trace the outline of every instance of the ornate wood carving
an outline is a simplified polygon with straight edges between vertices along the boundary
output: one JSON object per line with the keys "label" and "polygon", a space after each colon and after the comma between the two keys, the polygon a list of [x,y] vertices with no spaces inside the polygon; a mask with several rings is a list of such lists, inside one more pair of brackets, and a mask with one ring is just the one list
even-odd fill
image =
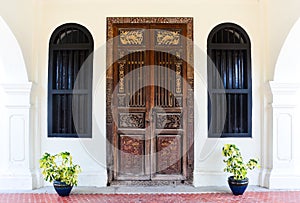
{"label": "ornate wood carving", "polygon": [[119,94],[118,97],[118,106],[121,107],[125,107],[126,105],[126,94],[121,94],[123,95]]}
{"label": "ornate wood carving", "polygon": [[144,41],[144,30],[139,30],[125,29],[121,29],[119,30],[120,38],[120,44],[123,45],[142,45]]}
{"label": "ornate wood carving", "polygon": [[120,61],[118,62],[119,68],[119,93],[124,93],[125,89],[124,88],[124,74],[125,76],[124,70],[126,61],[122,60],[124,61]]}
{"label": "ornate wood carving", "polygon": [[183,104],[182,101],[183,103],[182,98],[181,96],[177,96],[175,99],[175,107],[182,107]]}
{"label": "ornate wood carving", "polygon": [[142,135],[137,136],[137,135],[132,136],[130,135],[126,136],[122,135],[120,137],[120,158],[119,162],[120,166],[120,172],[123,174],[141,174],[143,173],[144,163],[143,157],[144,153],[144,140]]}
{"label": "ornate wood carving", "polygon": [[112,106],[112,97],[111,97],[113,89],[113,80],[109,78],[107,78],[106,81],[106,122],[107,124],[111,124],[113,121],[111,106]]}
{"label": "ornate wood carving", "polygon": [[175,63],[176,69],[176,93],[178,94],[182,92],[182,87],[181,89],[182,85],[182,62],[180,61],[181,62],[177,62]]}
{"label": "ornate wood carving", "polygon": [[[136,52],[132,49],[126,49],[131,45],[121,44],[120,39],[112,40],[114,36],[114,25],[119,24],[167,24],[165,25],[174,24],[186,24],[186,31],[185,36],[191,40],[180,39],[180,44],[185,44],[186,42],[187,47],[184,47],[178,44],[178,48],[172,50],[172,55],[177,56],[173,63],[174,68],[172,69],[176,78],[176,69],[175,62],[180,60],[184,61],[181,71],[182,76],[189,81],[188,90],[182,88],[180,93],[176,93],[176,80],[172,83],[172,94],[173,102],[169,102],[172,104],[178,109],[183,108],[186,113],[187,122],[182,123],[182,117],[181,113],[168,113],[168,115],[174,114],[178,114],[177,117],[169,118],[161,118],[162,122],[159,124],[161,128],[157,128],[157,117],[155,116],[156,123],[153,125],[158,129],[165,129],[165,127],[173,127],[173,131],[177,129],[187,129],[187,133],[188,151],[188,158],[187,162],[188,166],[187,177],[188,182],[191,183],[193,175],[193,138],[193,114],[194,108],[192,99],[188,101],[191,95],[193,96],[193,80],[194,76],[193,63],[193,19],[184,17],[172,18],[164,17],[160,18],[146,17],[124,17],[111,18],[107,18],[107,64],[108,68],[106,77],[107,81],[106,113],[107,117],[107,140],[115,145],[119,145],[122,152],[128,150],[131,154],[125,153],[121,153],[129,156],[119,157],[124,160],[129,159],[123,163],[130,162],[127,166],[116,164],[121,162],[114,162],[116,158],[114,151],[110,144],[108,145],[107,150],[108,182],[109,184],[116,180],[117,175],[114,172],[116,168],[129,173],[133,171],[137,174],[142,173],[140,169],[145,166],[145,160],[134,162],[133,157],[135,158],[139,155],[132,155],[131,150],[135,153],[135,152],[140,150],[134,150],[133,143],[138,148],[144,149],[146,145],[144,139],[146,138],[138,138],[145,135],[132,136],[130,135],[121,135],[121,137],[129,137],[124,139],[128,144],[130,139],[136,139],[140,142],[134,141],[130,143],[131,147],[125,147],[121,148],[121,139],[114,137],[116,126],[114,125],[120,125],[120,123],[113,124],[112,113],[112,106],[118,106],[122,109],[125,108],[145,108],[147,105],[139,106],[130,106],[129,101],[133,99],[127,96],[126,89],[126,80],[124,83],[125,93],[119,93],[112,105],[112,100],[113,92],[119,76],[118,69],[113,69],[114,56],[118,55],[119,59],[123,59],[127,57],[129,52]],[[151,181],[143,181],[141,183],[147,185],[151,184],[158,185],[164,183],[168,184],[171,182],[162,180],[158,181],[153,180]],[[165,171],[165,175],[167,173],[182,173],[183,169],[181,167],[180,172],[176,172],[176,165]],[[113,45],[120,44],[123,48],[119,50],[116,55],[114,52]],[[133,125],[131,117],[127,122],[125,118],[125,124],[121,124],[125,126]],[[137,184],[141,181],[122,181],[126,184]],[[134,49],[143,51],[146,46],[142,44]],[[131,132],[133,128],[124,128],[121,130]],[[126,65],[137,66],[134,64],[126,64],[125,69],[124,76],[126,76]],[[131,165],[137,165],[137,169],[132,169]],[[140,101],[146,101],[142,97],[136,96],[136,98],[142,98]],[[163,142],[162,146],[166,146],[167,141]],[[165,44],[164,46],[159,45],[157,46],[164,47],[170,46]],[[119,139],[119,142],[115,143],[113,141]],[[163,165],[158,167],[163,170]],[[186,162],[182,158],[181,163]],[[176,135],[167,135],[170,136],[176,137]],[[175,143],[170,145],[176,145],[177,140]],[[175,150],[177,147],[171,147]],[[143,162],[142,166],[138,164]],[[135,111],[129,113],[137,113]],[[123,97],[126,93],[126,98]],[[128,42],[128,35],[126,39]],[[184,69],[186,72],[182,73]],[[163,123],[167,121],[166,125]],[[170,108],[168,105],[166,108]],[[140,123],[137,120],[136,123]],[[145,123],[143,123],[145,129]],[[143,130],[140,127],[139,130]]]}
{"label": "ornate wood carving", "polygon": [[156,44],[159,45],[178,45],[180,44],[181,32],[180,30],[174,30],[176,31],[168,30],[159,30],[155,32]]}
{"label": "ornate wood carving", "polygon": [[119,116],[119,127],[122,128],[144,128],[145,126],[145,122],[144,113],[120,113]]}
{"label": "ornate wood carving", "polygon": [[181,145],[180,138],[179,136],[173,137],[175,136],[169,136],[163,135],[165,136],[160,136],[156,139],[158,139],[157,158],[157,164],[158,162],[157,169],[159,174],[180,174],[181,172]]}
{"label": "ornate wood carving", "polygon": [[168,114],[164,113],[157,113],[156,116],[156,128],[161,129],[181,129],[182,127],[182,114],[180,113],[172,113]]}

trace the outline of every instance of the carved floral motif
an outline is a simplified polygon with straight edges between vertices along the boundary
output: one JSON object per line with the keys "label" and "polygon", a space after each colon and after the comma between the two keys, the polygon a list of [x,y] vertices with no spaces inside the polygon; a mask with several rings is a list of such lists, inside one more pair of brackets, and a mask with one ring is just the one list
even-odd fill
{"label": "carved floral motif", "polygon": [[157,113],[156,127],[159,129],[178,129],[182,128],[181,124],[181,120],[182,116],[180,113],[164,114]]}
{"label": "carved floral motif", "polygon": [[143,156],[142,156],[144,152],[144,141],[137,136],[132,137],[128,136],[121,136],[120,140],[121,144],[120,143],[121,148],[120,167],[120,172],[130,174],[134,174],[143,173]]}
{"label": "carved floral motif", "polygon": [[122,45],[141,45],[143,43],[144,37],[144,30],[120,30],[120,41]]}
{"label": "carved floral motif", "polygon": [[180,174],[181,170],[181,165],[180,161],[181,157],[180,150],[181,152],[180,138],[178,137],[161,136],[159,137],[158,138],[158,153],[157,151],[158,157],[158,164],[157,169],[158,167],[158,173],[163,174]]}
{"label": "carved floral motif", "polygon": [[179,45],[180,43],[180,31],[174,31],[162,30],[158,30],[160,31],[156,31],[156,44],[159,45]]}
{"label": "carved floral motif", "polygon": [[143,128],[145,127],[144,122],[144,113],[120,113],[119,116],[119,127],[122,128]]}

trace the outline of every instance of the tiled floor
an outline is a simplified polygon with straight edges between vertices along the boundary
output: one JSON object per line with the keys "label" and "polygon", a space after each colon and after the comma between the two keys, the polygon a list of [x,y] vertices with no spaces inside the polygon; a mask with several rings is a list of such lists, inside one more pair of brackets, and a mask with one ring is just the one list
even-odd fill
{"label": "tiled floor", "polygon": [[5,193],[0,193],[0,203],[56,203],[54,202],[62,203],[66,203],[70,202],[75,203],[80,203],[84,202],[93,203],[99,203],[103,202],[112,203],[121,203],[125,202],[134,203],[150,202],[152,203],[161,202],[166,203],[197,202],[222,203],[233,203],[237,202],[250,203],[260,202],[265,203],[296,203],[300,202],[300,191],[271,191],[267,192],[247,192],[242,196],[235,196],[230,193],[198,193],[184,194],[72,194],[67,197],[59,197],[58,195],[51,193]]}

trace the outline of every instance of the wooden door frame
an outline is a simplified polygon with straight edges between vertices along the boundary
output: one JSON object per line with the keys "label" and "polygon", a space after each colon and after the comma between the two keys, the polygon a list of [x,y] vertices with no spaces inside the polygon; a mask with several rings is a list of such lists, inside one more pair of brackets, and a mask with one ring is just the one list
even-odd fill
{"label": "wooden door frame", "polygon": [[108,177],[108,185],[112,184],[113,178],[114,159],[113,150],[113,121],[112,102],[112,98],[114,87],[113,57],[113,46],[114,42],[113,35],[113,30],[114,24],[136,23],[153,24],[182,24],[186,25],[187,31],[187,46],[186,55],[184,59],[187,64],[187,81],[188,85],[187,92],[187,98],[185,98],[187,103],[187,111],[188,117],[187,125],[188,133],[187,131],[188,142],[187,146],[189,147],[187,154],[187,179],[185,182],[192,185],[193,180],[194,158],[194,79],[193,56],[193,18],[189,17],[107,17],[107,41],[106,58],[107,67],[106,76],[106,136],[107,140],[106,149],[107,173]]}

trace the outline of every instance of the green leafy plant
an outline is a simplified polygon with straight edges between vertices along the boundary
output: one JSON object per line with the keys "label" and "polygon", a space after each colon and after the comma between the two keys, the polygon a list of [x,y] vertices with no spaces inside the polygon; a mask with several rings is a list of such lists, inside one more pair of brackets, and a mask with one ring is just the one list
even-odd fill
{"label": "green leafy plant", "polygon": [[244,163],[240,151],[236,145],[234,144],[225,144],[222,149],[222,153],[224,157],[226,157],[227,158],[223,160],[226,164],[224,171],[227,172],[232,173],[235,180],[242,180],[246,178],[247,176],[247,171],[249,170],[253,170],[255,167],[260,168],[259,162],[258,159],[251,159],[246,163]]}
{"label": "green leafy plant", "polygon": [[73,164],[71,154],[68,152],[63,152],[53,155],[52,155],[48,153],[44,153],[42,157],[39,161],[43,176],[46,181],[52,182],[56,180],[56,181],[60,181],[65,183],[68,185],[73,186],[73,185],[77,186],[78,182],[78,175],[81,171],[81,169],[79,165]]}

